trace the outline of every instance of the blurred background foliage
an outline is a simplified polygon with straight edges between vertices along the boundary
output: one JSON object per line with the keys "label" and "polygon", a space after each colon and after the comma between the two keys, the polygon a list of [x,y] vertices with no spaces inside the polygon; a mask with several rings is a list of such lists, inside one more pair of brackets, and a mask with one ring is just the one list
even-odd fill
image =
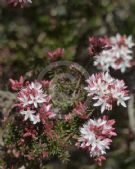
{"label": "blurred background foliage", "polygon": [[[8,78],[17,78],[21,75],[32,76],[32,75],[36,77],[41,70],[48,64],[47,57],[47,51],[60,47],[65,48],[65,59],[77,61],[83,65],[88,62],[87,49],[88,36],[98,35],[107,35],[109,36],[114,35],[118,32],[122,34],[132,34],[135,41],[135,0],[62,0],[33,0],[33,4],[23,9],[9,7],[5,3],[1,3],[0,10],[0,86],[1,90],[8,90]],[[118,136],[113,144],[112,149],[108,155],[108,159],[102,168],[103,169],[135,169],[135,151],[134,136],[129,127],[128,116],[125,112],[125,108],[121,110],[117,109],[115,115],[117,119]],[[55,161],[48,163],[45,169],[93,169],[100,168],[88,162],[90,161],[84,155],[78,153],[72,155],[71,162],[67,165],[63,165]]]}

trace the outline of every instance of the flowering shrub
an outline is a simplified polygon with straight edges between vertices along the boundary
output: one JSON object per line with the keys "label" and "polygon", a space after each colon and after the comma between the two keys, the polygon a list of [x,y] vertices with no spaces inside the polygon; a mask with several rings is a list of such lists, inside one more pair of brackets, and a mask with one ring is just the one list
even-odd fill
{"label": "flowering shrub", "polygon": [[[126,102],[129,98],[128,91],[124,81],[113,78],[108,72],[103,72],[94,74],[88,77],[84,80],[79,77],[78,80],[78,73],[74,72],[78,70],[77,65],[72,63],[69,67],[69,71],[73,70],[74,79],[71,73],[69,74],[66,69],[60,68],[60,65],[67,64],[67,62],[54,62],[54,64],[47,67],[52,69],[54,65],[54,71],[56,71],[50,80],[36,80],[31,82],[26,80],[21,76],[19,81],[11,79],[10,80],[11,89],[15,92],[17,92],[15,107],[14,119],[8,124],[8,134],[4,136],[6,148],[10,150],[10,155],[13,155],[17,158],[21,158],[25,161],[27,161],[27,166],[30,166],[30,161],[41,163],[45,159],[49,159],[56,155],[63,161],[67,161],[69,158],[70,146],[73,145],[80,149],[86,150],[90,154],[90,158],[95,160],[100,166],[105,159],[106,150],[110,148],[112,141],[112,137],[117,135],[114,126],[115,120],[109,120],[109,117],[100,115],[104,112],[105,114],[107,110],[112,110],[114,102],[126,108]],[[102,38],[97,41],[91,40],[93,54],[102,53],[110,50],[110,43]],[[58,49],[48,53],[48,59],[51,61],[64,54],[64,49]],[[97,110],[92,108],[92,104],[91,99],[96,101],[93,106],[96,107],[101,105],[101,113],[98,111],[99,116],[95,117],[95,113]],[[61,105],[61,98],[62,97],[63,102]],[[87,82],[83,84],[83,86],[81,82]],[[82,70],[82,76],[84,70]],[[61,88],[63,92],[61,94]],[[95,119],[92,119],[93,115]],[[62,72],[65,71],[65,74]]]}
{"label": "flowering shrub", "polygon": [[[118,135],[114,126],[116,120],[110,120],[108,116],[102,116],[101,112],[108,115],[108,111],[113,111],[113,107],[115,103],[124,107],[126,107],[126,101],[130,99],[127,88],[123,80],[116,79],[110,75],[111,73],[110,69],[119,70],[123,73],[129,68],[133,66],[133,53],[132,49],[134,45],[131,36],[123,36],[118,34],[114,37],[99,37],[101,38],[90,37],[89,40],[88,54],[94,59],[94,65],[103,72],[93,74],[86,78],[81,78],[79,73],[75,69],[75,65],[71,64],[63,68],[60,68],[60,64],[64,62],[57,62],[65,59],[64,54],[64,48],[59,48],[55,50],[49,50],[46,59],[46,65],[55,60],[54,67],[55,74],[50,71],[51,65],[49,68],[49,75],[43,79],[33,78],[35,80],[27,81],[21,76],[19,80],[10,79],[11,88],[16,94],[16,101],[11,112],[13,117],[8,123],[7,128],[7,132],[4,136],[5,147],[8,153],[8,157],[11,158],[21,159],[22,163],[26,165],[27,168],[32,168],[32,163],[38,163],[38,167],[42,168],[42,163],[57,156],[62,161],[67,162],[70,156],[70,151],[74,151],[74,148],[84,150],[89,153],[90,159],[94,159],[99,165],[102,165],[103,161],[106,160],[106,155],[107,151],[111,146],[112,141],[113,143],[112,137]],[[7,1],[11,6],[23,8],[33,1],[29,0],[9,0]],[[37,39],[39,43],[47,36],[45,34],[41,34]],[[56,26],[54,21],[51,17],[51,21],[53,24],[52,29]],[[100,106],[101,110],[97,109],[96,106]],[[83,75],[83,70],[81,70],[81,75]],[[38,51],[37,47],[33,49]],[[31,77],[35,77],[32,73]],[[52,15],[55,15],[55,10]]]}
{"label": "flowering shrub", "polygon": [[[117,32],[131,34],[134,38],[134,14],[135,2],[132,0],[122,2],[120,1],[74,0],[70,1],[60,0],[56,1],[42,0],[38,1],[16,0],[2,0],[0,8],[1,13],[0,36],[1,34],[0,57],[0,84],[1,88],[0,95],[0,124],[4,128],[0,128],[0,168],[14,169],[39,168],[45,169],[56,168],[65,169],[99,168],[96,163],[104,166],[100,168],[120,168],[129,169],[134,168],[134,124],[134,117],[133,116],[135,83],[133,61],[133,44],[131,36],[121,35],[117,35],[111,38],[111,33]],[[48,65],[54,61],[68,60],[69,59],[83,65],[90,75],[82,79],[80,77],[83,73],[75,73],[75,68],[71,65],[70,71],[68,66],[60,66],[53,69],[54,74],[49,70],[47,75],[42,78],[36,78],[40,71],[45,68],[47,70]],[[115,128],[112,132],[118,133],[118,137],[113,137],[114,135],[103,133],[104,128],[99,121],[109,121],[113,118],[116,124],[108,125],[110,129]],[[96,37],[89,38],[88,51],[90,57],[88,59],[85,48],[88,34],[93,35],[109,35],[104,37],[94,38]],[[18,80],[10,80],[13,92],[9,91],[6,94],[7,86],[7,81],[9,78],[18,79],[21,73],[25,77]],[[36,91],[29,88],[33,83],[42,85],[40,90]],[[65,162],[70,158],[71,162],[65,165],[59,164],[57,158]],[[130,93],[129,108],[124,108],[127,104]],[[1,161],[4,157],[5,164],[4,168]],[[41,98],[36,96],[42,91]],[[3,132],[4,144],[1,141]],[[93,91],[93,82],[96,87]],[[6,119],[7,126],[3,125]],[[92,75],[96,79],[92,81]],[[104,76],[110,77],[104,80]],[[111,77],[112,82],[108,82]],[[8,2],[9,6],[4,3]],[[92,66],[92,58],[94,67]],[[24,90],[28,91],[25,94]],[[123,79],[125,83],[120,80]]]}
{"label": "flowering shrub", "polygon": [[[101,165],[103,160],[105,160],[106,149],[109,149],[111,142],[112,142],[111,137],[116,135],[115,130],[112,126],[115,122],[115,120],[108,120],[107,116],[103,116],[96,120],[92,120],[90,117],[92,110],[89,110],[89,106],[85,103],[79,102],[75,105],[72,106],[72,110],[68,114],[64,116],[64,119],[59,119],[57,115],[53,110],[54,106],[53,103],[51,106],[51,97],[47,93],[51,82],[45,81],[38,81],[32,82],[26,81],[21,77],[19,81],[10,79],[12,89],[17,92],[17,94],[15,107],[17,108],[17,112],[13,121],[9,126],[8,130],[9,134],[5,138],[5,144],[11,149],[15,149],[18,158],[24,157],[23,158],[31,161],[34,160],[48,159],[53,155],[58,155],[59,158],[63,160],[67,160],[68,156],[65,157],[64,153],[68,151],[70,145],[75,143],[76,146],[81,148],[90,152],[90,157],[94,159]],[[109,74],[99,74],[99,77],[103,76],[109,77]],[[110,77],[111,81],[110,82],[114,81],[114,79]],[[94,84],[96,89],[96,83]],[[110,94],[108,92],[108,97]],[[86,123],[86,119],[88,122]]]}

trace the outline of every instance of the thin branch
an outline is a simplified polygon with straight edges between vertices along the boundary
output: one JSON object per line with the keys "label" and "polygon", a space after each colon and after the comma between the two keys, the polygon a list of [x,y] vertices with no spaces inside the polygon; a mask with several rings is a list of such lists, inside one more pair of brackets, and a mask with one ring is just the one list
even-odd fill
{"label": "thin branch", "polygon": [[135,107],[134,103],[135,105],[134,98],[135,100],[134,96],[135,97],[133,94],[130,96],[130,99],[128,103],[128,111],[129,121],[129,125],[133,133],[134,132],[135,134]]}

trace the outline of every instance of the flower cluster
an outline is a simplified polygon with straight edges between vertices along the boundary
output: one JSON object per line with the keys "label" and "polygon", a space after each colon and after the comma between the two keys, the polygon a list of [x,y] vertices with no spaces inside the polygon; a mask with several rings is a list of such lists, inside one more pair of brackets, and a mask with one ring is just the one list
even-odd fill
{"label": "flower cluster", "polygon": [[[132,48],[134,45],[133,41],[132,40],[132,36],[122,36],[119,34],[117,34],[116,37],[112,37],[108,40],[110,45],[111,45],[111,48],[107,50],[102,50],[101,52],[97,53],[95,53],[94,58],[94,65],[103,70],[104,71],[108,71],[110,67],[114,69],[115,70],[120,70],[122,73],[126,71],[126,68],[128,68],[132,66],[132,58],[133,60],[132,52]],[[102,45],[101,46],[102,48]]]}
{"label": "flower cluster", "polygon": [[26,82],[26,84],[21,83],[22,81],[22,77],[20,80],[21,82],[19,83],[18,81],[10,80],[11,84],[11,88],[15,90],[16,90],[16,88],[20,87],[17,96],[18,103],[16,105],[19,107],[20,113],[21,114],[24,116],[24,121],[29,120],[34,124],[41,122],[44,118],[44,117],[53,118],[55,115],[55,113],[51,111],[51,105],[50,100],[51,102],[51,97],[45,93],[45,92],[43,89],[43,84],[45,84],[45,82],[44,81],[42,85],[42,82]]}
{"label": "flower cluster", "polygon": [[53,51],[49,51],[48,53],[48,57],[52,60],[54,60],[64,55],[64,49],[62,48],[57,48],[57,49]]}
{"label": "flower cluster", "polygon": [[71,120],[72,120],[76,117],[78,117],[80,119],[87,120],[89,117],[89,115],[87,111],[88,105],[87,107],[86,103],[78,102],[73,109],[72,113],[66,114],[64,117],[65,122],[71,122]]}
{"label": "flower cluster", "polygon": [[90,56],[94,56],[94,55],[98,54],[104,50],[110,49],[111,48],[109,39],[106,37],[99,37],[101,38],[93,37],[89,37],[89,45],[88,52]]}
{"label": "flower cluster", "polygon": [[122,80],[115,79],[110,76],[107,71],[107,73],[97,73],[95,76],[94,74],[87,79],[88,86],[84,88],[87,90],[88,94],[88,96],[92,96],[92,99],[97,101],[96,102],[95,104],[94,102],[94,106],[101,106],[101,112],[104,112],[104,110],[112,110],[112,105],[115,100],[117,103],[117,105],[121,105],[120,104],[125,107],[126,107],[125,101],[129,99],[128,92],[126,89],[127,88],[125,85],[124,81]]}
{"label": "flower cluster", "polygon": [[17,91],[23,87],[24,79],[22,75],[19,80],[19,81],[11,79],[8,81],[10,81],[12,90]]}
{"label": "flower cluster", "polygon": [[73,110],[73,111],[76,115],[82,119],[88,119],[89,117],[89,115],[87,113],[87,108],[86,104],[85,104],[81,102],[79,102],[75,107]]}
{"label": "flower cluster", "polygon": [[[78,86],[75,82],[75,87],[81,94],[77,96],[75,101],[71,100],[71,104],[65,104],[68,100],[61,102],[58,98],[58,93],[56,96],[56,100],[51,91],[51,97],[49,94],[52,82],[51,80],[33,81],[34,82],[25,81],[23,77],[20,77],[19,81],[10,79],[11,89],[17,92],[17,100],[16,107],[18,112],[13,122],[11,130],[12,136],[7,138],[7,145],[14,148],[14,146],[23,158],[28,157],[29,160],[48,158],[53,155],[64,157],[65,152],[67,152],[70,145],[76,143],[77,147],[89,152],[91,158],[95,160],[100,166],[105,159],[106,150],[109,149],[112,142],[112,137],[117,135],[113,126],[116,120],[108,120],[107,116],[100,117],[96,120],[90,117],[94,111],[88,103],[89,96],[94,102],[93,107],[101,106],[101,114],[106,110],[112,110],[113,102],[126,108],[126,102],[129,98],[128,91],[124,81],[113,78],[108,72],[110,66],[115,69],[119,69],[123,72],[127,66],[128,62],[126,58],[131,56],[131,49],[133,45],[131,37],[126,38],[126,36],[121,37],[117,35],[117,37],[109,39],[105,37],[101,38],[90,38],[89,41],[90,45],[88,53],[96,59],[94,63],[96,65],[100,65],[103,70],[108,71],[91,75],[86,81],[87,85],[86,87],[82,86],[81,81],[79,81]],[[48,52],[48,61],[53,61],[64,55],[64,49],[60,48]],[[60,81],[61,83],[57,86],[63,89],[66,85],[66,90],[72,93],[72,90],[67,90],[67,89],[72,88],[74,92],[74,85],[66,81]],[[60,118],[55,118],[56,114],[52,110],[52,109],[61,115]],[[126,61],[120,63],[122,56]],[[62,111],[59,111],[59,104],[62,108]],[[13,131],[17,128],[17,134]],[[32,143],[28,146],[28,140]],[[54,88],[59,91],[58,87]],[[72,71],[73,64],[72,63],[71,68]],[[114,62],[111,61],[115,58]],[[61,70],[55,73],[61,72]],[[66,159],[68,159],[67,155]]]}
{"label": "flower cluster", "polygon": [[8,4],[10,4],[14,6],[14,7],[19,6],[22,8],[28,4],[28,3],[32,3],[32,1],[30,0],[7,0]]}
{"label": "flower cluster", "polygon": [[97,161],[99,165],[101,165],[103,160],[105,160],[105,159],[104,155],[106,154],[106,150],[110,148],[110,145],[112,141],[111,138],[112,136],[116,136],[117,135],[114,128],[112,126],[114,125],[115,121],[116,120],[108,120],[106,116],[103,116],[103,118],[100,118],[96,120],[93,120],[91,119],[80,128],[80,136],[76,145],[81,148],[88,151],[90,153],[90,157],[92,157]]}

